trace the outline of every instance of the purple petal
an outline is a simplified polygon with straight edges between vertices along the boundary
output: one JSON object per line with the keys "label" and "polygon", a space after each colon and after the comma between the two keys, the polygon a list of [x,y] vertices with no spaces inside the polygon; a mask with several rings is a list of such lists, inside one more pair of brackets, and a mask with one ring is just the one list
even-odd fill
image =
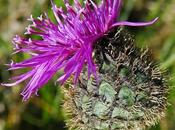
{"label": "purple petal", "polygon": [[158,17],[153,20],[149,22],[131,22],[123,21],[114,23],[111,27],[120,26],[146,26],[151,25],[157,21],[158,19]]}

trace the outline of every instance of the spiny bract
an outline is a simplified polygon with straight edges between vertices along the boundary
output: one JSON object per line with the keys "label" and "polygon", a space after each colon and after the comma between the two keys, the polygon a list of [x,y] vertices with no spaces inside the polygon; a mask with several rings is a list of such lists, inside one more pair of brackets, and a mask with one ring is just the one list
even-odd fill
{"label": "spiny bract", "polygon": [[94,49],[94,60],[98,67],[98,74],[100,75],[100,79],[99,83],[92,77],[87,81],[86,75],[86,70],[82,72],[77,86],[73,88],[69,85],[67,89],[64,89],[65,93],[64,110],[66,111],[67,119],[67,124],[70,130],[141,130],[151,126],[158,122],[160,118],[164,116],[165,109],[167,105],[167,92],[168,88],[165,79],[164,74],[154,65],[152,60],[149,55],[147,50],[141,51],[138,47],[134,46],[132,38],[124,29],[119,28],[112,31],[105,37],[98,41],[98,44],[95,44]]}

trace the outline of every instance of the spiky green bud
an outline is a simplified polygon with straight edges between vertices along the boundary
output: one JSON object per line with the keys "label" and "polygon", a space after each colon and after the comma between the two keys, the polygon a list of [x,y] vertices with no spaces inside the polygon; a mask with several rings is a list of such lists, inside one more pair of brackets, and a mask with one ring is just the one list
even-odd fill
{"label": "spiky green bud", "polygon": [[97,42],[99,43],[94,45],[94,59],[98,67],[98,72],[100,80],[99,83],[92,77],[88,81],[87,78],[86,70],[81,74],[78,85],[73,88],[69,86],[68,88],[64,88],[65,94],[64,105],[64,109],[67,116],[67,125],[70,130],[141,130],[151,126],[157,123],[164,114],[167,104],[167,93],[168,87],[165,81],[164,74],[154,65],[152,60],[148,54],[148,50],[142,51],[134,45],[132,38],[124,29],[118,27],[118,29],[111,31],[107,36]]}

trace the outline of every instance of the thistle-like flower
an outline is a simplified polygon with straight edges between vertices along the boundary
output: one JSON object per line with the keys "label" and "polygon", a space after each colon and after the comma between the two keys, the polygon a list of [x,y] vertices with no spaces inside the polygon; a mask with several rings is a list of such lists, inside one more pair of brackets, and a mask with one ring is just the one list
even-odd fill
{"label": "thistle-like flower", "polygon": [[30,54],[31,58],[18,63],[11,63],[9,70],[13,70],[26,68],[30,68],[31,70],[19,76],[14,77],[13,80],[17,80],[13,83],[4,84],[2,85],[9,86],[13,86],[29,78],[31,78],[27,85],[21,94],[23,96],[23,100],[27,100],[32,94],[37,94],[37,91],[50,80],[57,71],[63,70],[63,75],[56,80],[64,83],[72,74],[74,77],[72,82],[76,83],[82,70],[85,64],[88,68],[87,72],[88,78],[92,75],[98,80],[98,76],[96,72],[97,67],[93,60],[93,53],[94,45],[99,43],[97,41],[108,33],[112,29],[117,26],[123,25],[132,26],[144,26],[152,24],[157,20],[157,18],[150,22],[136,23],[124,21],[118,21],[121,5],[122,0],[102,0],[98,5],[91,0],[86,0],[83,7],[78,1],[79,0],[74,0],[74,4],[71,6],[67,0],[65,0],[66,11],[61,8],[58,8],[51,0],[53,12],[56,19],[57,23],[52,22],[45,13],[44,18],[42,15],[36,19],[32,17],[28,20],[33,23],[27,27],[25,34],[28,35],[36,35],[41,37],[41,40],[34,39],[28,38],[23,38],[19,36],[14,36],[13,43],[15,47],[15,53],[22,52]]}
{"label": "thistle-like flower", "polygon": [[31,16],[29,20],[33,23],[27,27],[25,34],[28,35],[36,35],[41,37],[40,40],[28,38],[23,38],[19,36],[14,37],[13,42],[16,51],[13,53],[24,52],[30,54],[32,58],[30,58],[18,63],[10,63],[10,70],[30,68],[31,70],[21,75],[11,78],[16,81],[14,83],[2,84],[6,86],[13,86],[29,78],[31,78],[29,82],[21,94],[23,96],[23,100],[27,100],[31,95],[36,94],[39,89],[45,84],[59,71],[63,71],[63,75],[57,79],[62,85],[71,76],[71,81],[77,87],[72,87],[72,83],[67,82],[68,87],[62,88],[65,92],[64,104],[63,105],[66,117],[66,123],[70,130],[141,130],[155,124],[164,114],[167,104],[167,95],[168,87],[165,81],[165,77],[158,67],[155,66],[147,50],[142,51],[134,45],[133,40],[129,33],[119,26],[145,26],[153,24],[157,19],[157,18],[149,22],[136,23],[124,21],[118,21],[122,0],[102,0],[98,5],[91,0],[86,0],[83,7],[77,0],[74,0],[72,7],[67,0],[65,0],[66,11],[58,7],[51,1],[54,15],[56,19],[56,23],[52,22],[46,14],[35,19]]}

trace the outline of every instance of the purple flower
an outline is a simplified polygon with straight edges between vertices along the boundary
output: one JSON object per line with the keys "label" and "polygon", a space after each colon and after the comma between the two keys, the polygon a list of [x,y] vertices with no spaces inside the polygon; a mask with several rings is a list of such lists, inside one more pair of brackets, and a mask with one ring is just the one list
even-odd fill
{"label": "purple flower", "polygon": [[153,24],[157,19],[157,18],[150,22],[137,23],[122,21],[116,21],[119,16],[121,5],[121,0],[103,0],[97,5],[91,0],[86,0],[84,7],[77,1],[79,0],[74,0],[73,7],[69,4],[68,0],[65,0],[66,12],[61,8],[57,8],[55,4],[51,0],[53,12],[56,19],[57,23],[53,23],[46,14],[35,19],[31,16],[29,20],[33,23],[26,28],[26,34],[33,34],[41,37],[41,40],[23,38],[19,36],[15,36],[13,40],[14,45],[16,50],[15,53],[20,52],[24,52],[30,54],[31,58],[18,63],[11,63],[9,70],[13,70],[26,68],[30,68],[31,70],[19,76],[13,77],[14,83],[4,84],[2,85],[9,86],[13,86],[29,78],[31,78],[27,85],[21,94],[23,96],[23,100],[27,100],[32,94],[37,94],[38,89],[40,88],[50,80],[57,71],[63,70],[63,75],[56,80],[64,83],[72,74],[74,77],[74,83],[76,83],[84,65],[86,64],[88,69],[88,76],[93,75],[97,78],[96,70],[96,66],[93,61],[92,54],[93,50],[92,46],[96,43],[96,40],[103,36],[112,28],[116,26],[124,25],[131,26],[145,26]]}

